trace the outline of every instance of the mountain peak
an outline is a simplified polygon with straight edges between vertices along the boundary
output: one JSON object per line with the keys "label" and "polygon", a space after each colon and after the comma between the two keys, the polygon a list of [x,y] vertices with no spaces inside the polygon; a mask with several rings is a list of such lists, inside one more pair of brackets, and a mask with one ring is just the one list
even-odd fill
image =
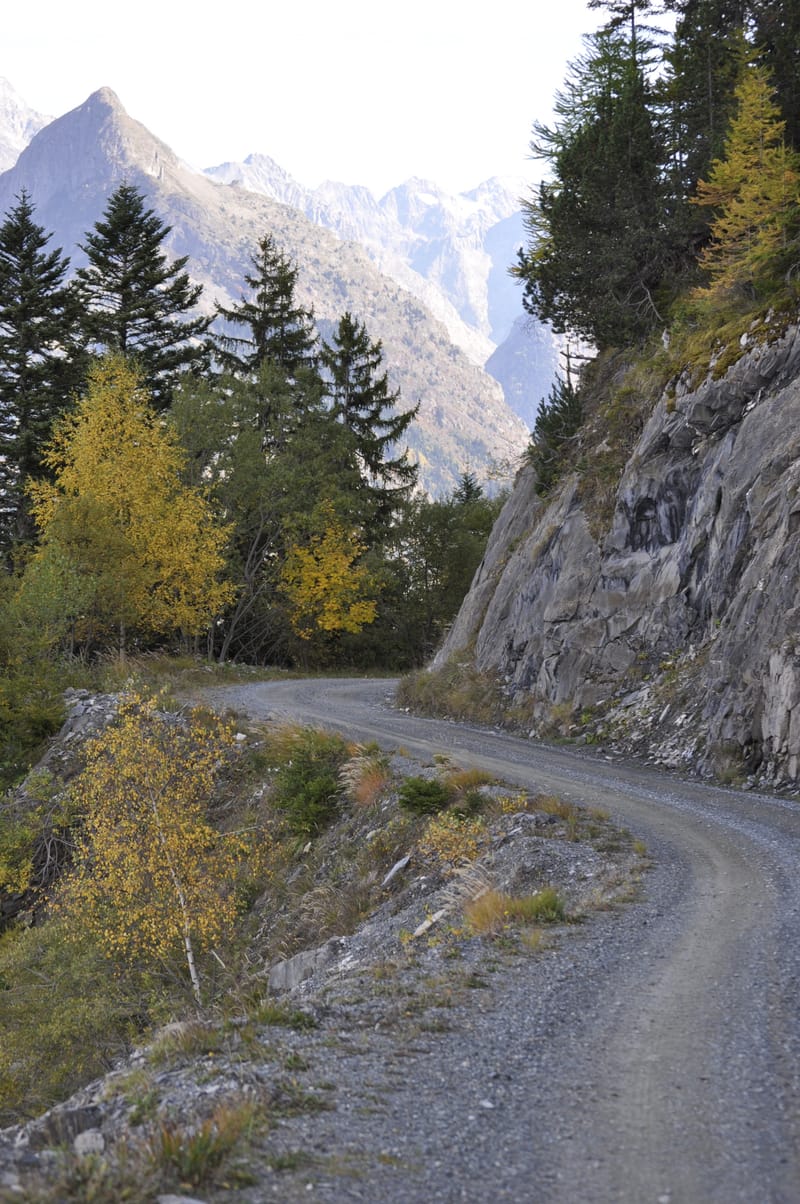
{"label": "mountain peak", "polygon": [[114,109],[125,114],[125,110],[116,93],[109,86],[102,86],[90,95],[87,99],[82,108],[98,105]]}

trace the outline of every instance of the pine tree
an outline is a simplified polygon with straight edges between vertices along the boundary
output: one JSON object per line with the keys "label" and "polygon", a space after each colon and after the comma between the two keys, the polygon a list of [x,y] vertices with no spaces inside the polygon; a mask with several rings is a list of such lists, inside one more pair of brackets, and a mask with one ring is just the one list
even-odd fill
{"label": "pine tree", "polygon": [[696,203],[716,211],[711,230],[712,239],[700,256],[700,266],[712,278],[708,287],[697,294],[707,299],[738,288],[753,296],[778,285],[796,248],[794,241],[800,226],[800,156],[784,144],[784,124],[774,100],[769,73],[764,66],[747,66],[735,94],[739,106],[725,142],[724,157],[713,162],[708,179],[698,184]]}
{"label": "pine tree", "polygon": [[664,217],[666,204],[662,172],[664,153],[653,118],[649,90],[631,44],[621,35],[607,30],[587,39],[589,54],[572,65],[567,87],[557,100],[558,124],[555,129],[535,125],[533,151],[551,162],[553,177],[541,185],[538,197],[524,203],[525,219],[531,238],[514,273],[525,283],[524,307],[559,331],[573,331],[601,347],[636,340],[663,319],[658,306],[658,289],[668,264],[670,251]]}
{"label": "pine tree", "polygon": [[668,116],[670,144],[670,171],[678,194],[683,200],[693,193],[699,179],[706,175],[712,160],[721,154],[727,129],[735,110],[734,91],[742,69],[743,37],[747,5],[741,0],[681,0],[671,6],[678,14],[673,42],[666,54],[667,73],[662,93]]}
{"label": "pine tree", "polygon": [[390,391],[387,373],[382,371],[382,344],[370,340],[365,326],[346,312],[340,320],[331,344],[323,343],[320,360],[327,374],[327,387],[331,402],[333,417],[352,433],[357,453],[368,483],[379,502],[380,509],[386,511],[405,497],[417,482],[417,466],[408,461],[407,451],[396,455],[397,444],[418,412],[419,405],[398,413],[399,391]]}
{"label": "pine tree", "polygon": [[23,485],[27,477],[43,475],[42,450],[50,435],[54,418],[67,405],[79,375],[78,358],[74,340],[78,309],[74,293],[64,282],[69,262],[60,249],[46,250],[50,237],[33,219],[34,205],[24,189],[0,226],[0,545],[6,552],[18,541],[31,539],[34,530]]}
{"label": "pine tree", "polygon": [[229,308],[216,304],[217,316],[234,326],[243,327],[249,332],[242,335],[218,334],[215,339],[216,353],[223,368],[237,376],[252,377],[264,366],[270,363],[279,367],[287,378],[294,378],[301,369],[315,367],[314,349],[316,341],[313,313],[298,304],[295,297],[298,269],[277,247],[272,236],[266,235],[259,240],[257,252],[251,256],[252,272],[243,278],[252,292],[249,298],[242,295],[239,304]]}
{"label": "pine tree", "polygon": [[544,495],[548,493],[566,467],[566,452],[572,439],[580,428],[583,417],[583,406],[580,392],[572,384],[568,365],[566,376],[555,381],[547,398],[540,403],[526,457],[537,471],[537,492]]}
{"label": "pine tree", "polygon": [[137,367],[157,409],[168,407],[175,384],[184,370],[204,367],[208,361],[204,337],[212,319],[201,316],[187,317],[199,302],[203,286],[193,284],[185,270],[188,256],[169,261],[162,246],[172,227],[164,225],[153,210],[146,207],[144,195],[135,187],[123,182],[110,197],[103,218],[97,222],[81,247],[90,262],[76,273],[85,306],[83,329],[86,340],[98,350],[117,352],[136,361]]}

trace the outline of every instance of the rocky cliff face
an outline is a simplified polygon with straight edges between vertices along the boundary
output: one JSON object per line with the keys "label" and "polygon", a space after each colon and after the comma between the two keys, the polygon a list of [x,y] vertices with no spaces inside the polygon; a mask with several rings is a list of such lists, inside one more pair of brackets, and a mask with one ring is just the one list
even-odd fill
{"label": "rocky cliff face", "polygon": [[575,726],[601,740],[627,740],[659,761],[794,783],[800,778],[800,606],[797,595],[800,555],[800,333],[795,327],[772,345],[752,348],[723,377],[692,388],[680,383],[674,397],[661,399],[649,418],[618,483],[612,520],[599,537],[583,502],[577,476],[572,476],[546,501],[537,497],[532,469],[524,469],[499,520],[471,590],[436,663],[473,648],[477,668],[500,675],[513,705],[526,707],[535,731],[570,714]]}

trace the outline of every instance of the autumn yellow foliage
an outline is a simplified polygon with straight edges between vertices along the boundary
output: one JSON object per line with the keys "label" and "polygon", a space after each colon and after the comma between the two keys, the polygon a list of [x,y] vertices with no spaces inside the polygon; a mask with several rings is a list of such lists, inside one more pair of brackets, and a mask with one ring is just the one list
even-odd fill
{"label": "autumn yellow foliage", "polygon": [[233,744],[232,730],[217,718],[188,722],[159,712],[156,702],[133,693],[123,697],[117,722],[89,745],[86,764],[72,791],[86,818],[78,843],[75,868],[61,889],[60,906],[78,916],[108,954],[115,958],[169,961],[183,951],[196,997],[200,994],[196,955],[220,943],[232,930],[238,909],[233,886],[249,850],[240,836],[219,833],[208,821],[207,810],[217,776]]}
{"label": "autumn yellow foliage", "polygon": [[[43,459],[54,475],[54,482],[32,481],[28,490],[42,541],[30,571],[38,590],[45,578],[73,609],[76,622],[120,630],[132,625],[154,634],[198,634],[232,597],[232,586],[219,581],[227,532],[216,525],[203,493],[182,483],[185,456],[172,429],[152,408],[134,369],[120,356],[100,361],[92,370],[85,395],[59,423]],[[49,575],[43,573],[44,565],[54,566]]]}
{"label": "autumn yellow foliage", "polygon": [[331,502],[323,502],[316,509],[311,520],[318,529],[290,544],[281,573],[281,590],[288,604],[290,621],[295,634],[307,641],[318,633],[349,632],[356,633],[375,619],[377,612],[375,584],[367,567],[359,562],[366,548],[355,532],[338,518]]}
{"label": "autumn yellow foliage", "polygon": [[711,241],[700,254],[700,266],[710,275],[710,285],[695,292],[697,299],[712,299],[721,292],[738,286],[757,291],[760,286],[769,285],[783,272],[785,254],[800,220],[800,156],[784,143],[784,123],[773,97],[769,74],[763,66],[746,65],[735,94],[739,106],[726,139],[724,157],[713,161],[707,181],[699,181],[694,203],[715,209]]}

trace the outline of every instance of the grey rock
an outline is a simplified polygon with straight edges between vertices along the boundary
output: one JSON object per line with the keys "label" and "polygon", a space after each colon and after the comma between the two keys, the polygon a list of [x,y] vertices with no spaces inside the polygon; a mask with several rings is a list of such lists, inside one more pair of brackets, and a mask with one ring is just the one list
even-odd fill
{"label": "grey rock", "polygon": [[320,946],[314,949],[300,952],[291,958],[277,963],[270,968],[268,981],[271,990],[277,992],[291,991],[301,983],[318,973],[330,967],[338,960],[345,950],[346,942],[340,938],[332,938]]}
{"label": "grey rock", "polygon": [[89,1130],[96,1130],[98,1121],[101,1116],[101,1109],[96,1105],[73,1107],[69,1106],[57,1107],[26,1126],[21,1135],[21,1143],[33,1150],[43,1149],[49,1147],[74,1144],[76,1138]]}
{"label": "grey rock", "polygon": [[395,876],[407,867],[411,860],[410,855],[406,855],[395,863],[388,872],[382,881],[381,886],[385,887],[392,881]]}
{"label": "grey rock", "polygon": [[[477,668],[500,675],[513,705],[528,704],[536,731],[557,704],[615,712],[616,726],[634,723],[647,732],[650,750],[667,764],[690,763],[709,771],[730,757],[765,778],[795,782],[800,775],[800,609],[796,604],[800,554],[800,335],[794,327],[773,344],[748,351],[720,380],[708,379],[694,390],[681,386],[672,413],[663,400],[656,405],[620,478],[612,522],[601,540],[593,536],[572,477],[545,503],[536,496],[533,471],[523,470],[493,532],[483,562],[435,665],[473,653]],[[674,707],[666,686],[636,700],[637,678],[645,671],[663,685],[664,660],[689,690],[689,699]]]}
{"label": "grey rock", "polygon": [[163,1194],[156,1197],[156,1204],[204,1204],[206,1202],[194,1197],[188,1197],[184,1195],[168,1194]]}
{"label": "grey rock", "polygon": [[103,1153],[105,1149],[105,1140],[101,1131],[95,1127],[79,1133],[73,1141],[73,1150],[78,1157],[84,1157]]}

